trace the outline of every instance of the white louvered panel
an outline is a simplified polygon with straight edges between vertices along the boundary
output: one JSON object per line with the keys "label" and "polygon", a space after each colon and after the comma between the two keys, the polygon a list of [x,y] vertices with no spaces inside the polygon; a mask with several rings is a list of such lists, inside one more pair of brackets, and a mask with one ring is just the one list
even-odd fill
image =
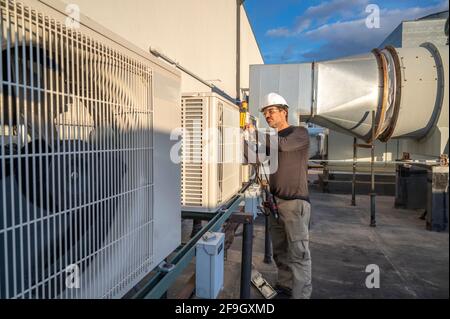
{"label": "white louvered panel", "polygon": [[182,124],[183,130],[182,165],[182,206],[202,207],[203,203],[203,143],[204,115],[204,99],[198,98],[187,98],[182,100]]}
{"label": "white louvered panel", "polygon": [[[0,298],[120,298],[150,271],[153,264],[153,103],[152,90],[153,72],[146,60],[127,55],[103,42],[101,37],[86,36],[82,31],[69,29],[58,19],[13,1],[0,0],[1,19],[0,32],[1,61],[0,140]],[[68,289],[66,283],[66,271],[71,264],[79,267],[80,289]]]}

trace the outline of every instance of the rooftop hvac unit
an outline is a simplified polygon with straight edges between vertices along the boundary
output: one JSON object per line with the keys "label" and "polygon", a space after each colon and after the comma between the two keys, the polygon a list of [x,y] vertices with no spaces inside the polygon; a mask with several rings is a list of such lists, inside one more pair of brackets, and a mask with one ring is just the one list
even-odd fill
{"label": "rooftop hvac unit", "polygon": [[180,185],[179,166],[170,161],[170,130],[179,126],[180,74],[160,64],[154,59],[98,26],[87,25],[83,21],[79,28],[71,29],[65,23],[64,8],[54,9],[38,1],[0,1],[1,93],[0,112],[0,298],[118,298],[124,295],[180,244],[180,229],[180,205],[171,201],[153,201],[163,194],[172,198],[180,195],[173,185]]}
{"label": "rooftop hvac unit", "polygon": [[242,143],[240,129],[240,115],[238,106],[231,103],[214,93],[204,93],[204,94],[182,95],[182,121],[183,133],[182,168],[182,209],[186,211],[209,212],[216,212],[220,206],[237,193],[240,188],[241,152]]}

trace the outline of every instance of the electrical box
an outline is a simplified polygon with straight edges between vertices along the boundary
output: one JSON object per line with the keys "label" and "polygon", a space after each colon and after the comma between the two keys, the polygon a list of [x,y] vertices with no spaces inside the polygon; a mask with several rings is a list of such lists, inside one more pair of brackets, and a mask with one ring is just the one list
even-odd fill
{"label": "electrical box", "polygon": [[440,232],[448,232],[449,208],[449,197],[448,193],[449,183],[449,170],[448,166],[435,166],[429,169],[427,177],[427,206],[426,225],[428,230]]}
{"label": "electrical box", "polygon": [[209,299],[216,299],[220,291],[223,287],[224,265],[224,239],[225,237],[223,233],[213,233],[207,232],[198,242],[196,248],[196,296],[200,298]]}
{"label": "electrical box", "polygon": [[395,206],[396,208],[417,209],[426,209],[427,201],[427,174],[428,170],[425,168],[417,167],[406,164],[397,165],[396,172],[396,191]]}
{"label": "electrical box", "polygon": [[259,210],[259,206],[261,206],[262,205],[261,200],[261,189],[259,185],[254,184],[248,188],[244,194],[245,200],[245,212],[250,213],[252,214],[254,219],[256,219]]}

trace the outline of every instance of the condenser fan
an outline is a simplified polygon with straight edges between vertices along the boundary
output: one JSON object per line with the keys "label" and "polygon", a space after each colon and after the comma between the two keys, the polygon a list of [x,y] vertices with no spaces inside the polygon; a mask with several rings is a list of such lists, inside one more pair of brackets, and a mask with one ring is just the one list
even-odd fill
{"label": "condenser fan", "polygon": [[[109,114],[107,122],[92,105],[85,105],[75,97],[78,92],[71,92],[70,75],[62,66],[67,63],[62,57],[31,45],[2,51],[3,89],[2,127],[7,134],[2,135],[2,154],[5,158],[4,165],[0,165],[0,178],[6,180],[3,184],[8,188],[1,219],[5,213],[8,227],[26,221],[38,224],[17,238],[17,242],[26,242],[37,240],[36,249],[25,247],[24,254],[30,256],[31,263],[20,265],[27,270],[21,280],[25,286],[33,286],[44,280],[44,275],[62,276],[60,266],[63,260],[84,254],[90,250],[84,249],[95,236],[96,243],[90,248],[97,251],[108,236],[119,201],[104,201],[116,195],[121,191],[123,179],[127,170],[122,157],[124,153],[116,152],[117,131],[114,114]],[[44,283],[44,293],[34,292],[32,298],[55,297],[65,288],[61,280]],[[108,183],[100,173],[106,166],[114,175],[114,183]],[[64,94],[56,91],[58,83],[64,85]],[[86,258],[82,271],[89,267],[91,258]],[[8,291],[0,291],[0,295],[13,294],[11,285]],[[8,259],[10,268],[14,267],[14,258]],[[3,254],[0,258],[0,265],[5,263]],[[21,258],[17,254],[15,262]]]}

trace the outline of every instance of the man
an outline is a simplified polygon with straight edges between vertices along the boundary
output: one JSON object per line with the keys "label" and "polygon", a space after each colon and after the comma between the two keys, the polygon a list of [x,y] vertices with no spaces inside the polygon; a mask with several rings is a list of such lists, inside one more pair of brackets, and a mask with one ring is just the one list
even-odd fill
{"label": "man", "polygon": [[283,97],[275,93],[271,93],[266,96],[260,109],[270,127],[278,131],[278,169],[270,174],[269,181],[270,191],[274,195],[279,212],[279,219],[277,220],[271,215],[269,222],[269,226],[272,239],[273,254],[278,270],[278,281],[275,287],[280,295],[297,299],[309,299],[312,291],[311,276],[311,260],[309,246],[310,205],[307,179],[309,151],[309,137],[307,129],[303,127],[296,127],[288,125],[288,104]]}

